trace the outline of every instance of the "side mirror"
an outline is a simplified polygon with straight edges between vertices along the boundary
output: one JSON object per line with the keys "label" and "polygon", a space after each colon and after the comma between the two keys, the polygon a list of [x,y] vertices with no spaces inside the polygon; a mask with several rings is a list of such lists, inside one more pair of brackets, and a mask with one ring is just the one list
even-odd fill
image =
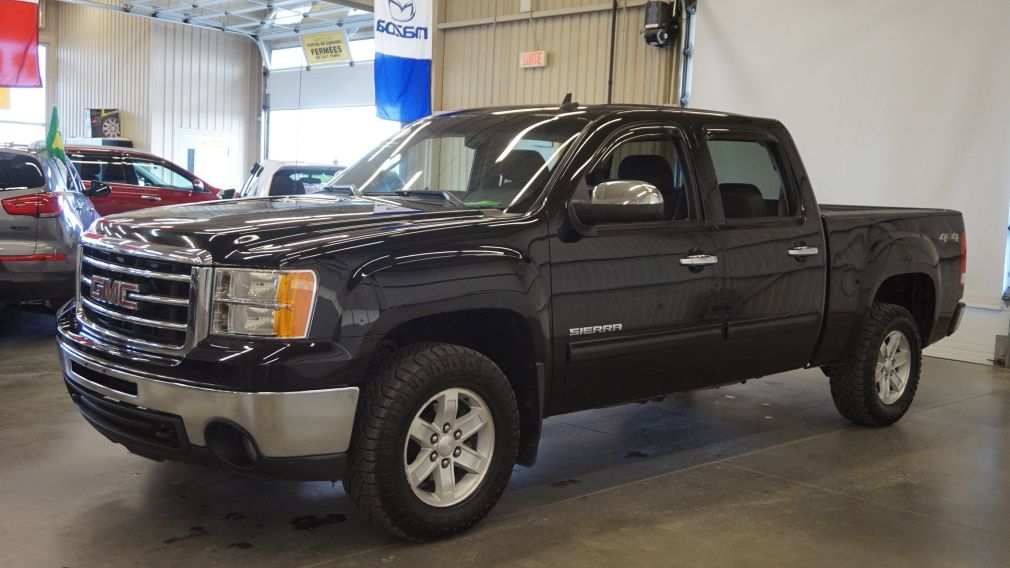
{"label": "side mirror", "polygon": [[220,199],[234,199],[236,191],[235,189],[225,189],[220,191],[218,195],[219,195]]}
{"label": "side mirror", "polygon": [[88,197],[100,197],[109,195],[111,192],[111,187],[108,183],[99,181],[92,181],[89,187],[84,189],[83,194]]}
{"label": "side mirror", "polygon": [[577,201],[572,203],[573,211],[582,224],[593,225],[604,223],[621,223],[662,221],[665,217],[664,203],[662,195],[656,187],[643,181],[633,180],[616,180],[600,183],[591,189],[589,201]]}
{"label": "side mirror", "polygon": [[206,187],[203,181],[199,179],[195,179],[192,181],[194,188],[195,191],[202,191],[200,192],[207,191]]}

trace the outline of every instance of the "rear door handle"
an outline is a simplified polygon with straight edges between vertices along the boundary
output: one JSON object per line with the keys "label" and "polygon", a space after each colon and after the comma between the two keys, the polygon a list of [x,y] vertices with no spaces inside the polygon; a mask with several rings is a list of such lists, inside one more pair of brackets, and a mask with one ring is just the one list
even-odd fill
{"label": "rear door handle", "polygon": [[141,195],[141,199],[147,201],[161,201],[161,198],[157,196],[143,195],[142,197]]}
{"label": "rear door handle", "polygon": [[804,245],[800,245],[787,250],[788,254],[793,257],[805,257],[818,255],[819,251],[817,247],[810,246]]}
{"label": "rear door handle", "polygon": [[699,267],[718,264],[718,257],[714,255],[700,254],[693,254],[680,258],[679,262],[681,266]]}

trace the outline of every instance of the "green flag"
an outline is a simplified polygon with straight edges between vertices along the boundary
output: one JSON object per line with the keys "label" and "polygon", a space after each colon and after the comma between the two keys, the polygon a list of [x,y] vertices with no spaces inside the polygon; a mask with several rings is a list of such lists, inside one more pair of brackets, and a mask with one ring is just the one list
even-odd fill
{"label": "green flag", "polygon": [[66,161],[63,139],[60,129],[59,119],[56,107],[54,106],[52,112],[49,129],[46,140],[47,149],[50,155]]}

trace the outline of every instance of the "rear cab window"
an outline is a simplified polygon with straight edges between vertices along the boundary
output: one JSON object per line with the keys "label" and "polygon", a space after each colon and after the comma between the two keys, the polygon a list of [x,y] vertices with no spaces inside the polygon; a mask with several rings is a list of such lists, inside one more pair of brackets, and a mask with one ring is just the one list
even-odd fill
{"label": "rear cab window", "polygon": [[283,168],[275,173],[271,181],[270,196],[298,194],[311,194],[319,192],[336,174],[336,170],[301,170],[293,168]]}

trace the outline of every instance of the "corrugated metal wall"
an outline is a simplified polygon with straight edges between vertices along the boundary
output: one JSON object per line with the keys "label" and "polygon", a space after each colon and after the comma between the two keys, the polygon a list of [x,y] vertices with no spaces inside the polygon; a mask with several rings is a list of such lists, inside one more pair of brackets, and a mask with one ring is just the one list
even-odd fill
{"label": "corrugated metal wall", "polygon": [[[518,14],[519,0],[443,0],[440,19],[441,49],[436,55],[435,106],[438,111],[478,106],[560,102],[565,93],[571,92],[580,103],[603,103],[607,101],[611,24],[611,3],[591,0],[537,0],[534,14]],[[672,104],[675,100],[677,48],[659,49],[646,45],[640,34],[644,21],[644,9],[641,1],[621,0],[618,11],[613,98],[614,103]],[[547,68],[523,69],[519,67],[520,52],[545,49],[548,59]]]}
{"label": "corrugated metal wall", "polygon": [[57,73],[55,83],[55,103],[61,114],[61,129],[64,137],[89,137],[87,108],[120,108],[125,135],[135,140],[138,147],[149,148],[150,142],[148,115],[150,22],[144,19],[97,9],[54,2],[48,5],[47,24],[56,30]]}
{"label": "corrugated metal wall", "polygon": [[222,137],[228,141],[233,173],[228,183],[236,183],[259,157],[262,77],[259,51],[250,40],[229,34],[74,5],[51,2],[48,15],[58,53],[55,86],[55,101],[61,113],[61,126],[64,137],[89,137],[86,108],[119,108],[122,114],[124,136],[132,139],[137,147],[185,164],[185,156],[179,156],[178,137],[187,133]]}

